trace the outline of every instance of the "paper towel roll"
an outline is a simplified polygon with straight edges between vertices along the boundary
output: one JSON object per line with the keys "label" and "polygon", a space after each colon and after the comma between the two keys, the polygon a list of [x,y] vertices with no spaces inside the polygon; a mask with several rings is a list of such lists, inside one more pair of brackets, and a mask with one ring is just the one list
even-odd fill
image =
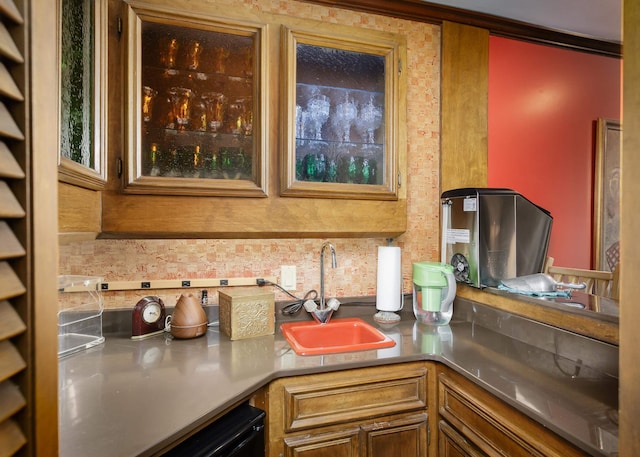
{"label": "paper towel roll", "polygon": [[402,307],[402,283],[401,260],[401,250],[399,247],[379,246],[378,251],[377,278],[377,288],[376,309],[383,311],[399,311]]}

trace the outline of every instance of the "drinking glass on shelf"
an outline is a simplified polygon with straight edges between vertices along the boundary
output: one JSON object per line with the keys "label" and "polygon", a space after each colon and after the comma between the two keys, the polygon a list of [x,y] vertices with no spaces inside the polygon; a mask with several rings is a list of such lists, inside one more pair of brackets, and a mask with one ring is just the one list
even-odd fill
{"label": "drinking glass on shelf", "polygon": [[250,135],[252,132],[252,119],[253,115],[252,110],[252,100],[250,96],[245,98],[237,98],[234,102],[229,104],[229,131],[234,134],[239,134]]}
{"label": "drinking glass on shelf", "polygon": [[305,156],[302,165],[303,166],[302,175],[305,181],[313,181],[320,182],[324,180],[327,167],[325,154],[321,153],[310,153]]}
{"label": "drinking glass on shelf", "polygon": [[336,106],[334,114],[332,117],[332,125],[337,137],[340,142],[350,142],[350,133],[351,127],[357,116],[357,107],[352,97],[346,91],[344,101]]}
{"label": "drinking glass on shelf", "polygon": [[307,125],[308,112],[303,109],[300,105],[296,105],[296,119],[295,134],[297,139],[304,139]]}
{"label": "drinking glass on shelf", "polygon": [[314,129],[314,138],[317,140],[322,140],[322,128],[328,119],[330,112],[330,102],[328,97],[317,92],[310,99],[307,104],[307,109],[308,117]]}
{"label": "drinking glass on shelf", "polygon": [[241,64],[242,70],[241,68],[242,73],[245,77],[250,78],[253,76],[253,68],[254,52],[252,47],[244,47],[239,53],[239,60]]}
{"label": "drinking glass on shelf", "polygon": [[373,100],[373,95],[371,95],[369,101],[361,107],[356,123],[356,127],[364,143],[371,144],[375,143],[375,131],[380,127],[382,120],[382,109],[379,107],[374,105]]}
{"label": "drinking glass on shelf", "polygon": [[230,54],[230,50],[225,46],[219,46],[214,49],[213,58],[213,64],[214,72],[222,74],[226,73],[226,64]]}
{"label": "drinking glass on shelf", "polygon": [[196,145],[193,157],[193,178],[199,178],[204,176],[205,155],[202,151],[200,145]]}
{"label": "drinking glass on shelf", "polygon": [[153,113],[153,106],[155,98],[157,95],[157,91],[152,88],[148,86],[143,86],[142,107],[142,117],[144,122],[147,123],[151,121]]}
{"label": "drinking glass on shelf", "polygon": [[172,87],[169,92],[171,103],[172,113],[177,129],[183,130],[188,126],[190,119],[191,101],[194,93],[189,88]]}
{"label": "drinking glass on shelf", "polygon": [[220,177],[219,164],[218,154],[210,152],[205,155],[204,164],[204,177],[211,179],[217,179]]}
{"label": "drinking glass on shelf", "polygon": [[200,42],[195,40],[191,40],[189,44],[186,55],[186,65],[188,69],[193,70],[197,70],[199,66],[200,58],[203,48]]}
{"label": "drinking glass on shelf", "polygon": [[206,108],[206,113],[208,128],[213,132],[217,132],[222,125],[225,116],[227,104],[227,99],[224,94],[217,92],[209,92],[202,95]]}
{"label": "drinking glass on shelf", "polygon": [[184,145],[177,148],[177,152],[176,163],[174,167],[174,176],[179,177],[191,177],[193,176],[195,161],[194,159],[195,149],[193,146],[188,145]]}
{"label": "drinking glass on shelf", "polygon": [[331,159],[327,168],[326,179],[327,182],[337,182],[338,166],[335,159]]}
{"label": "drinking glass on shelf", "polygon": [[193,130],[202,132],[206,131],[208,126],[207,119],[207,110],[206,103],[203,97],[199,97],[194,100],[191,109],[191,126]]}
{"label": "drinking glass on shelf", "polygon": [[175,177],[180,176],[180,156],[177,147],[170,147],[166,156],[164,163],[164,168],[162,171],[163,176],[171,177]]}
{"label": "drinking glass on shelf", "polygon": [[161,53],[160,58],[161,62],[166,68],[171,69],[175,68],[176,64],[179,47],[179,43],[176,37],[164,37],[161,41]]}
{"label": "drinking glass on shelf", "polygon": [[248,136],[252,134],[253,124],[253,101],[252,97],[246,97],[244,100],[244,104],[243,115],[241,119],[241,129],[243,134]]}
{"label": "drinking glass on shelf", "polygon": [[158,146],[156,143],[152,143],[149,151],[145,175],[156,176],[160,175],[160,159],[159,155]]}

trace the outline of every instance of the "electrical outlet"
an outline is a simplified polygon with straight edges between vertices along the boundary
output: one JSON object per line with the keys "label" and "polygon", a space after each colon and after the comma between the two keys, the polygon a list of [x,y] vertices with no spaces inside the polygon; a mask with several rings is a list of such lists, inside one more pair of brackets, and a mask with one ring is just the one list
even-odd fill
{"label": "electrical outlet", "polygon": [[286,265],[281,265],[281,286],[286,290],[296,290],[296,266]]}

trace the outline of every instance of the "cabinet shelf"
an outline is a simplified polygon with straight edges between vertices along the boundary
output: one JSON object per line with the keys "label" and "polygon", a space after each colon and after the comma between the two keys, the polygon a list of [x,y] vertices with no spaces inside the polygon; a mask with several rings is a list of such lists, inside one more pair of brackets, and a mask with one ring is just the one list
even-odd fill
{"label": "cabinet shelf", "polygon": [[252,71],[245,70],[246,75],[234,75],[226,73],[211,73],[188,69],[180,69],[163,67],[155,64],[143,65],[145,73],[154,74],[156,78],[172,78],[176,81],[195,82],[205,81],[223,84],[230,82],[238,84],[246,84],[250,86],[253,78]]}

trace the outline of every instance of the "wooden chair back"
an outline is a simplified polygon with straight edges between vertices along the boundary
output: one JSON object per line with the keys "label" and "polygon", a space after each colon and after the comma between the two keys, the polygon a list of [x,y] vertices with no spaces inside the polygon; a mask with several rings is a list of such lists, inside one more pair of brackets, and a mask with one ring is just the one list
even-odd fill
{"label": "wooden chair back", "polygon": [[618,282],[619,276],[619,263],[616,267],[613,272],[598,270],[592,270],[562,267],[553,265],[553,257],[548,257],[545,263],[544,272],[554,278],[557,282],[570,283],[586,283],[586,288],[585,292],[591,294],[615,299],[617,300],[619,296],[619,286]]}

